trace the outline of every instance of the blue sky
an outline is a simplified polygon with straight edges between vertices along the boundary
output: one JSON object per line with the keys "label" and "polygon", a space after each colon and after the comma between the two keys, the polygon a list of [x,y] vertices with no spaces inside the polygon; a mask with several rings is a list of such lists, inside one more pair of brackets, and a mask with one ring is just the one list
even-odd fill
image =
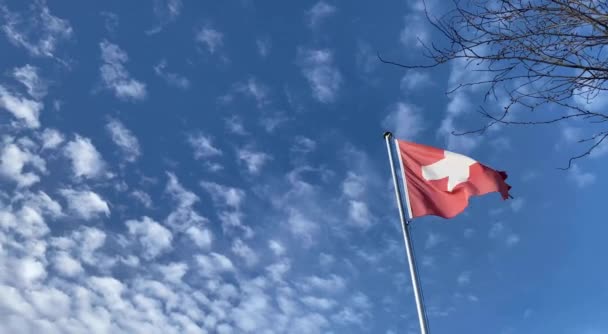
{"label": "blue sky", "polygon": [[[604,205],[606,151],[603,147],[568,171],[556,170],[584,148],[575,143],[588,129],[576,122],[545,127],[499,127],[482,136],[453,137],[450,131],[473,129],[484,122],[475,111],[483,96],[482,89],[465,89],[446,96],[447,88],[481,74],[456,63],[427,71],[406,71],[378,63],[375,54],[405,62],[425,61],[418,40],[441,41],[425,21],[419,2],[287,2],[158,0],[136,2],[114,1],[100,2],[0,1],[0,67],[0,333],[417,333],[417,322],[382,133],[388,128],[400,138],[451,149],[508,172],[514,200],[503,203],[496,194],[474,199],[465,213],[450,221],[425,216],[413,223],[412,231],[432,333],[602,333],[606,331],[607,280]],[[501,101],[488,101],[485,106],[499,110]],[[431,10],[439,10],[438,2],[429,2]]]}

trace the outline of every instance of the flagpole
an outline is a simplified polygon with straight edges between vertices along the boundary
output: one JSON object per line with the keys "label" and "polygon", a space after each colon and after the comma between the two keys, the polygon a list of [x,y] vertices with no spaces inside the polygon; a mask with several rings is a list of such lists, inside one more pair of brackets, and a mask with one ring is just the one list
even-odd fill
{"label": "flagpole", "polygon": [[415,299],[418,316],[421,332],[421,334],[428,334],[428,326],[423,303],[421,296],[420,285],[413,252],[413,247],[410,235],[409,227],[409,223],[405,215],[401,193],[399,189],[397,176],[394,165],[393,153],[391,147],[392,132],[385,132],[384,137],[386,142],[390,165],[391,169],[397,204],[398,206],[403,235],[412,283]]}

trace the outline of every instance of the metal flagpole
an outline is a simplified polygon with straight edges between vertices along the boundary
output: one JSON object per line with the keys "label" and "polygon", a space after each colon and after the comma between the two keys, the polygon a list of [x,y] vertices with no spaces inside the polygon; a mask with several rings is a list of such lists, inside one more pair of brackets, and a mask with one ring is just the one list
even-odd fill
{"label": "metal flagpole", "polygon": [[397,175],[395,171],[393,155],[391,147],[392,132],[385,132],[384,136],[386,143],[390,164],[397,203],[402,227],[403,235],[412,283],[415,299],[419,321],[421,330],[421,334],[428,334],[428,326],[424,307],[421,296],[420,285],[416,268],[415,261],[413,254],[413,248],[410,236],[409,227],[409,223],[405,216],[404,208],[400,190],[399,189]]}

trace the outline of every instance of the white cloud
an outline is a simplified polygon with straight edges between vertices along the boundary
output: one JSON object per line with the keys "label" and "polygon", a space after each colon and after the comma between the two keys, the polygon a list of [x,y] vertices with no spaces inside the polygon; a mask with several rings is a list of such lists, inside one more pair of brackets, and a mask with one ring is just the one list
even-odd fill
{"label": "white cloud", "polygon": [[[13,212],[5,210],[0,211],[0,226],[6,230],[12,230],[26,241],[33,238],[39,238],[48,234],[49,229],[45,222],[41,211],[37,208],[30,207],[26,204],[19,209],[15,208]],[[24,244],[25,248],[21,250],[33,256],[37,254],[43,255],[44,249],[31,244]],[[23,240],[18,242],[22,244]]]}
{"label": "white cloud", "polygon": [[584,138],[583,130],[581,128],[565,125],[567,126],[562,127],[561,131],[563,139],[566,143],[574,143]]}
{"label": "white cloud", "polygon": [[42,148],[43,150],[48,149],[55,149],[65,141],[65,139],[62,133],[54,129],[47,128],[42,132],[41,136],[42,144]]}
{"label": "white cloud", "polygon": [[371,213],[366,203],[358,200],[349,200],[349,206],[348,210],[350,219],[356,226],[363,227],[369,227],[373,222],[373,218]]}
{"label": "white cloud", "polygon": [[16,118],[24,122],[27,127],[32,128],[38,128],[40,125],[39,118],[40,112],[43,107],[42,103],[22,97],[17,94],[10,92],[0,84],[0,108],[6,109],[8,111]]}
{"label": "white cloud", "polygon": [[262,116],[259,120],[259,124],[263,127],[266,132],[271,133],[275,131],[279,126],[286,122],[290,120],[290,118],[286,116],[285,112],[270,112]]}
{"label": "white cloud", "polygon": [[300,48],[298,51],[298,62],[304,76],[308,81],[312,90],[313,96],[316,100],[322,103],[331,103],[336,101],[343,80],[339,70],[334,66],[333,55],[331,51],[327,49],[306,49]]}
{"label": "white cloud", "polygon": [[467,285],[470,284],[471,280],[471,273],[470,271],[467,271],[460,273],[457,278],[457,283],[461,286]]}
{"label": "white cloud", "polygon": [[13,74],[14,78],[25,86],[30,96],[38,100],[46,96],[47,92],[47,83],[39,77],[38,72],[38,68],[34,66],[27,64],[27,65],[13,69]]}
{"label": "white cloud", "polygon": [[111,33],[115,32],[118,27],[119,23],[119,18],[117,14],[110,12],[104,11],[100,13],[101,17],[104,19],[104,25],[106,30]]}
{"label": "white cloud", "polygon": [[319,264],[323,267],[327,268],[333,265],[336,261],[336,259],[331,255],[325,253],[321,253],[320,255],[319,253]]}
{"label": "white cloud", "polygon": [[502,234],[504,232],[505,228],[504,224],[500,222],[495,222],[497,223],[493,223],[489,231],[489,232],[488,236],[491,238],[496,238]]}
{"label": "white cloud", "polygon": [[432,80],[429,73],[416,70],[408,70],[402,78],[400,82],[400,86],[402,93],[408,94],[413,91],[418,91],[429,86],[433,84]]}
{"label": "white cloud", "polygon": [[[474,85],[459,89],[449,95],[449,101],[446,110],[446,115],[442,121],[437,134],[445,139],[447,148],[450,150],[466,154],[470,152],[480,145],[481,136],[472,134],[468,135],[456,136],[451,133],[458,133],[464,131],[456,124],[457,119],[464,114],[469,114],[475,107],[470,100],[470,94],[475,93],[484,87],[481,85]],[[487,80],[490,74],[485,63],[470,63],[463,59],[457,59],[451,66],[448,84],[451,87],[457,87],[462,84]],[[482,46],[475,51],[483,55],[484,51]]]}
{"label": "white cloud", "polygon": [[359,313],[349,307],[343,307],[339,312],[332,315],[331,320],[345,326],[350,325],[356,326],[358,327],[363,326],[364,321]]}
{"label": "white cloud", "polygon": [[[23,287],[25,280],[16,289],[0,280],[0,305],[4,327],[11,331],[28,333],[33,331],[55,333],[107,332],[118,333],[144,332],[149,333],[233,333],[237,331],[245,331],[308,334],[327,332],[328,321],[319,312],[329,311],[336,302],[324,297],[313,297],[308,293],[307,303],[317,308],[310,311],[304,309],[301,300],[289,281],[281,279],[289,269],[289,261],[281,261],[267,267],[262,276],[247,278],[236,275],[237,269],[229,258],[218,253],[195,255],[195,264],[176,262],[129,268],[129,275],[110,276],[109,272],[99,272],[95,261],[83,268],[84,273],[77,269],[69,276],[53,271],[41,271],[37,263],[44,265],[44,261],[32,258],[23,259],[31,264],[22,276],[27,278],[31,284],[28,288]],[[61,250],[62,254],[76,250],[81,245],[96,244],[95,249],[99,249],[99,242],[83,238],[79,235],[72,234],[63,241],[68,250]],[[349,302],[353,304],[353,309],[367,305],[366,299],[356,294]],[[184,279],[190,269],[197,277],[193,280]],[[39,318],[50,319],[44,327],[39,326]],[[328,281],[336,279],[329,275]]]}
{"label": "white cloud", "polygon": [[183,5],[182,0],[155,0],[154,5],[154,13],[158,16],[162,23],[170,22],[177,18],[180,14],[182,10]]}
{"label": "white cloud", "polygon": [[[7,249],[18,243],[3,241],[0,250],[0,295],[1,320],[7,330],[20,333],[38,332],[61,333],[107,332],[118,333],[144,332],[149,333],[231,333],[248,330],[263,333],[275,332],[279,333],[310,334],[328,332],[329,321],[321,314],[332,310],[333,301],[322,295],[328,289],[338,288],[337,293],[345,292],[343,280],[332,275],[309,279],[313,291],[304,294],[312,310],[307,310],[289,276],[290,262],[283,258],[273,264],[249,270],[242,266],[236,266],[230,258],[215,252],[194,255],[194,262],[175,260],[161,264],[137,265],[137,261],[132,255],[120,256],[115,262],[129,266],[125,272],[112,277],[113,270],[105,263],[119,252],[133,252],[132,245],[120,242],[120,235],[107,229],[108,235],[95,228],[80,228],[74,232],[50,238],[50,250],[38,252],[26,258],[27,265],[11,266],[18,261],[10,261],[9,266],[15,270],[23,268],[18,276],[27,278],[17,285],[15,278],[7,281],[1,273],[6,271],[2,258],[7,255]],[[349,301],[354,311],[369,304],[365,296],[357,293]],[[188,204],[194,203],[181,190],[179,203]],[[44,326],[40,325],[41,318],[49,319]],[[46,270],[47,260],[54,270]],[[24,289],[26,280],[32,285]],[[174,183],[172,191],[179,193]],[[110,241],[103,247],[106,238]]]}
{"label": "white cloud", "polygon": [[41,288],[43,289],[33,291],[29,294],[31,298],[30,299],[42,318],[47,318],[50,320],[58,320],[68,313],[70,308],[70,298],[67,294],[60,290],[55,288]]}
{"label": "white cloud", "polygon": [[73,173],[76,177],[95,178],[101,176],[105,169],[105,163],[100,154],[93,145],[90,139],[76,135],[74,140],[67,143],[64,149],[64,154],[71,160]]}
{"label": "white cloud", "polygon": [[25,193],[24,196],[25,202],[27,206],[33,208],[37,211],[46,215],[48,215],[54,218],[60,217],[62,214],[62,209],[61,205],[50,197],[46,193],[42,191],[38,191],[37,193]]}
{"label": "white cloud", "polygon": [[188,89],[191,83],[189,79],[179,74],[167,71],[166,66],[167,68],[167,61],[163,60],[154,67],[154,71],[157,75],[163,79],[170,85],[183,89]]}
{"label": "white cloud", "polygon": [[467,96],[464,92],[457,92],[451,95],[447,107],[447,111],[448,115],[457,116],[467,112],[473,109],[473,107]]}
{"label": "white cloud", "polygon": [[348,172],[346,177],[342,184],[342,193],[346,196],[350,198],[358,198],[362,196],[365,192],[366,187],[365,186],[365,180],[359,175],[353,172]]}
{"label": "white cloud", "polygon": [[307,13],[308,23],[310,27],[314,28],[318,27],[321,22],[327,18],[331,16],[337,11],[336,7],[331,5],[324,1],[318,1]]}
{"label": "white cloud", "polygon": [[182,279],[189,269],[188,264],[181,262],[174,262],[166,265],[158,265],[157,268],[161,273],[166,281],[174,283],[181,283]]}
{"label": "white cloud", "polygon": [[356,64],[358,69],[364,74],[369,74],[373,72],[377,67],[379,65],[379,61],[375,52],[371,45],[367,43],[362,41],[357,41],[357,52],[355,58]]}
{"label": "white cloud", "polygon": [[125,156],[127,161],[134,162],[141,154],[139,142],[129,129],[126,128],[123,123],[116,119],[110,119],[106,125],[106,129],[114,143],[122,150]]}
{"label": "white cloud", "polygon": [[592,173],[582,171],[578,165],[573,164],[568,172],[568,176],[579,188],[583,188],[588,186],[592,184],[596,181],[596,175]]}
{"label": "white cloud", "polygon": [[188,136],[188,142],[192,147],[194,151],[194,157],[197,159],[209,158],[214,156],[218,156],[222,155],[222,151],[213,145],[211,137],[204,135],[201,132],[196,134],[192,134]]}
{"label": "white cloud", "polygon": [[218,334],[230,334],[234,333],[232,327],[229,325],[223,323],[217,326],[217,330]]}
{"label": "white cloud", "polygon": [[24,16],[12,12],[4,6],[0,6],[0,14],[3,18],[3,22],[2,29],[11,43],[17,46],[24,47],[31,55],[38,56],[55,57],[54,53],[58,44],[64,40],[68,40],[72,35],[73,31],[68,21],[52,15],[48,7],[46,7],[44,2],[39,2],[29,7],[30,11]]}
{"label": "white cloud", "polygon": [[232,252],[243,259],[243,260],[248,267],[252,267],[256,265],[259,261],[259,256],[247,245],[240,239],[236,239],[232,244]]}
{"label": "white cloud", "polygon": [[507,246],[511,247],[517,245],[520,241],[520,237],[516,234],[512,234],[507,237],[506,242]]}
{"label": "white cloud", "polygon": [[430,38],[430,34],[426,25],[426,19],[423,13],[416,12],[408,15],[404,19],[405,24],[403,28],[400,33],[400,42],[405,48],[410,49],[412,46],[421,47],[425,44],[427,44]]}
{"label": "white cloud", "polygon": [[488,234],[489,238],[496,239],[503,239],[506,245],[510,247],[517,245],[520,241],[520,237],[517,234],[510,232],[510,229],[500,222],[495,222],[491,227]]}
{"label": "white cloud", "polygon": [[338,303],[334,300],[325,298],[321,298],[312,296],[306,296],[302,298],[303,305],[304,304],[310,308],[322,311],[327,311],[333,309],[337,304]]}
{"label": "white cloud", "polygon": [[196,41],[206,47],[209,53],[214,54],[223,44],[223,40],[224,36],[221,32],[215,29],[210,26],[207,26],[200,29],[197,33],[195,39]]}
{"label": "white cloud", "polygon": [[493,149],[499,152],[503,152],[511,149],[512,147],[511,141],[509,138],[505,137],[499,137],[492,139],[489,143],[493,148]]}
{"label": "white cloud", "polygon": [[74,250],[81,261],[89,265],[96,266],[103,269],[103,262],[107,259],[104,259],[105,255],[100,250],[104,245],[108,235],[102,230],[92,227],[83,227],[76,231],[74,231],[68,240],[73,243],[70,248],[75,249]]}
{"label": "white cloud", "polygon": [[68,209],[78,217],[87,220],[95,218],[103,214],[107,217],[110,213],[110,209],[108,203],[96,193],[89,190],[77,190],[65,188],[58,191],[64,197],[68,203]]}
{"label": "white cloud", "polygon": [[208,222],[206,218],[199,215],[193,207],[195,203],[199,201],[199,197],[195,194],[185,189],[179,182],[176,176],[171,173],[167,173],[169,178],[165,191],[169,194],[177,206],[169,215],[166,219],[166,223],[175,231],[186,233],[198,248],[209,249],[213,240],[213,235],[210,230],[204,229],[202,226]]}
{"label": "white cloud", "polygon": [[518,212],[524,207],[525,203],[524,199],[520,197],[513,199],[510,203],[511,208],[514,212]]}
{"label": "white cloud", "polygon": [[389,113],[382,122],[382,126],[388,130],[393,130],[396,137],[400,139],[409,140],[415,139],[421,134],[425,127],[425,122],[419,109],[412,105],[401,102],[399,102],[389,108]]}
{"label": "white cloud", "polygon": [[150,218],[144,216],[140,221],[136,220],[130,220],[125,223],[127,226],[130,234],[136,236],[144,249],[143,257],[149,260],[154,258],[171,248],[173,237],[169,230]]}
{"label": "white cloud", "polygon": [[167,173],[168,179],[166,188],[166,192],[170,194],[179,207],[185,208],[193,206],[199,199],[197,195],[185,189],[180,183],[175,174],[171,173]]}
{"label": "white cloud", "polygon": [[130,195],[137,200],[143,205],[147,208],[151,208],[153,204],[151,197],[145,192],[140,190],[133,190]]}
{"label": "white cloud", "polygon": [[55,256],[53,259],[54,268],[61,274],[67,277],[74,277],[84,272],[84,270],[82,266],[78,260],[74,258],[66,252],[60,251]]}
{"label": "white cloud", "polygon": [[289,271],[291,269],[291,265],[289,260],[284,259],[280,261],[272,264],[266,267],[266,271],[268,272],[268,275],[273,281],[278,282],[284,282],[285,276]]}
{"label": "white cloud", "polygon": [[313,243],[314,239],[313,237],[317,234],[319,229],[319,225],[304,214],[298,210],[290,209],[288,215],[287,222],[290,232],[296,237],[300,239],[304,242],[304,246],[309,246]]}
{"label": "white cloud", "polygon": [[15,273],[16,273],[20,281],[26,286],[30,286],[44,279],[47,275],[45,267],[41,262],[36,259],[30,257],[26,257],[17,261]]}
{"label": "white cloud", "polygon": [[295,334],[322,333],[326,332],[324,328],[328,326],[329,322],[326,317],[318,313],[309,313],[298,318],[294,319],[292,326],[290,329]]}
{"label": "white cloud", "polygon": [[434,257],[430,256],[426,255],[428,256],[422,256],[421,264],[426,267],[434,267],[436,262]]}
{"label": "white cloud", "polygon": [[218,172],[224,169],[224,167],[221,163],[208,161],[205,161],[203,164],[206,169],[211,172]]}
{"label": "white cloud", "polygon": [[9,313],[26,315],[31,317],[34,313],[32,306],[24,299],[19,290],[13,287],[2,284],[0,287],[0,295],[4,296],[0,301],[0,307],[4,310]]}
{"label": "white cloud", "polygon": [[225,233],[229,233],[237,229],[243,231],[245,234],[244,238],[251,238],[253,235],[253,230],[242,222],[244,214],[240,211],[220,211],[218,214],[219,218],[222,223],[222,227]]}
{"label": "white cloud", "polygon": [[346,286],[346,282],[344,278],[335,274],[331,274],[329,277],[325,278],[317,276],[308,276],[300,286],[306,291],[316,290],[328,293],[336,293],[342,291]]}
{"label": "white cloud", "polygon": [[235,269],[233,264],[231,260],[224,255],[212,252],[208,255],[198,255],[194,257],[201,270],[201,275],[208,277],[213,277],[219,274],[229,272],[233,272]]}
{"label": "white cloud", "polygon": [[285,254],[285,247],[279,242],[275,240],[270,240],[268,243],[268,247],[269,247],[275,256],[281,256]]}
{"label": "white cloud", "polygon": [[204,181],[200,183],[203,188],[208,192],[216,206],[223,207],[227,206],[236,209],[240,208],[241,204],[245,197],[245,193],[243,190],[236,188],[224,186],[213,182],[206,182]]}
{"label": "white cloud", "polygon": [[229,118],[225,119],[225,121],[226,129],[230,132],[239,135],[245,135],[248,133],[247,132],[244,127],[242,118],[238,116],[234,115]]}
{"label": "white cloud", "polygon": [[106,88],[112,90],[117,97],[124,100],[143,100],[147,94],[145,84],[132,78],[124,66],[128,60],[128,54],[117,45],[104,40],[99,44],[101,52],[101,56],[103,63],[100,69],[101,78]]}
{"label": "white cloud", "polygon": [[372,308],[373,306],[368,296],[359,291],[351,295],[350,299],[349,301],[352,306],[359,310],[368,310]]}
{"label": "white cloud", "polygon": [[209,230],[201,228],[197,226],[190,226],[185,232],[191,239],[197,247],[204,249],[210,249],[211,245],[213,241],[213,234]]}
{"label": "white cloud", "polygon": [[240,83],[235,86],[237,91],[241,93],[254,99],[256,102],[258,108],[262,108],[269,103],[269,96],[269,88],[260,82],[256,79],[252,77],[246,81],[248,82]]}
{"label": "white cloud", "polygon": [[237,156],[240,161],[244,163],[246,167],[248,172],[252,174],[259,174],[264,166],[271,158],[268,154],[261,152],[251,150],[247,148],[237,149]]}
{"label": "white cloud", "polygon": [[307,137],[301,136],[296,136],[294,140],[294,144],[291,148],[291,152],[292,151],[296,153],[303,154],[311,152],[315,150],[317,145],[317,143],[313,140]]}
{"label": "white cloud", "polygon": [[443,237],[438,234],[430,232],[427,236],[427,238],[425,242],[425,248],[427,249],[431,249],[435,247],[446,240]]}
{"label": "white cloud", "polygon": [[258,52],[259,55],[264,58],[268,56],[270,52],[272,44],[270,39],[268,38],[259,38],[257,39],[256,40],[256,45]]}
{"label": "white cloud", "polygon": [[456,136],[451,133],[453,132],[462,132],[462,130],[458,128],[454,125],[455,116],[449,115],[441,121],[441,125],[437,132],[441,136],[445,139],[447,148],[448,150],[465,154],[470,152],[479,146],[481,136],[469,135]]}
{"label": "white cloud", "polygon": [[251,333],[272,333],[317,334],[329,332],[326,328],[329,324],[328,320],[322,315],[316,312],[307,312],[301,308],[294,291],[287,289],[280,289],[277,294],[267,290],[268,280],[257,279],[241,285],[243,291],[241,301],[235,308],[231,309],[230,318],[234,320],[236,332]]}
{"label": "white cloud", "polygon": [[264,328],[268,328],[271,324],[269,319],[272,311],[270,297],[258,288],[252,287],[246,293],[238,307],[234,308],[232,311],[235,321],[235,325],[239,328],[241,333],[254,333],[261,332]]}
{"label": "white cloud", "polygon": [[119,281],[112,277],[105,276],[105,277],[94,276],[89,279],[88,282],[91,289],[99,294],[107,303],[112,304],[116,306],[125,304],[121,296],[125,288],[125,286]]}
{"label": "white cloud", "polygon": [[479,302],[479,298],[477,296],[469,294],[468,296],[467,294],[467,299],[472,302]]}
{"label": "white cloud", "polygon": [[40,172],[46,172],[46,165],[43,159],[32,153],[26,148],[22,148],[15,144],[8,142],[2,149],[0,153],[0,175],[14,181],[20,187],[28,187],[40,181],[40,177],[32,171],[24,171],[28,165]]}
{"label": "white cloud", "polygon": [[[323,231],[330,232],[326,229],[343,232],[344,226],[340,225],[348,209],[347,202],[342,198],[338,198],[334,195],[328,196],[322,184],[332,177],[334,172],[323,168],[314,168],[300,164],[297,168],[289,172],[285,178],[288,184],[276,186],[269,190],[270,200],[273,206],[280,214],[281,226],[294,238],[290,240],[305,248],[311,247],[319,241],[325,239],[319,232]],[[308,176],[317,181],[308,183],[312,180]],[[326,226],[321,230],[321,224]],[[347,161],[354,160],[349,157]],[[305,174],[307,179],[302,179]],[[356,166],[361,162],[357,161]]]}

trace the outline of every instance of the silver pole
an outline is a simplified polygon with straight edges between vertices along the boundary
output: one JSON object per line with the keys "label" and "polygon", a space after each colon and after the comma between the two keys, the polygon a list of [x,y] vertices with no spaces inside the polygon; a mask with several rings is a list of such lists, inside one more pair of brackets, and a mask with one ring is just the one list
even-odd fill
{"label": "silver pole", "polygon": [[428,325],[426,319],[424,308],[421,297],[420,286],[416,269],[415,260],[413,256],[413,248],[409,231],[409,224],[405,216],[401,194],[399,189],[397,176],[395,170],[392,150],[391,147],[391,141],[392,133],[386,132],[384,136],[386,142],[395,192],[399,212],[403,235],[410,272],[417,310],[421,330],[421,334],[428,334]]}

